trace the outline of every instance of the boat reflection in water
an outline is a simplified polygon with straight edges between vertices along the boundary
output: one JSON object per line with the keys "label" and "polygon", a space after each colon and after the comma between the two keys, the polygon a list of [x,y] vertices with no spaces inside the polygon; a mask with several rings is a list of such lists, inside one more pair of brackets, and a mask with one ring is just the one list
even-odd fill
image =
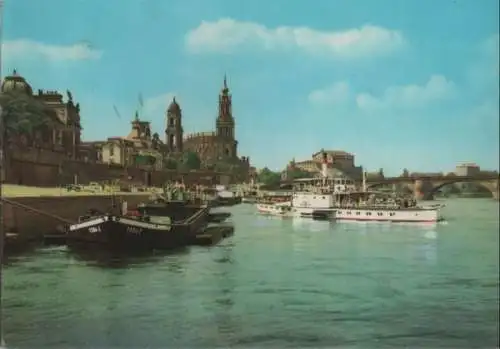
{"label": "boat reflection in water", "polygon": [[318,232],[332,230],[336,224],[334,221],[320,220],[315,220],[308,218],[304,218],[298,217],[293,219],[292,223],[292,227],[294,231],[305,231]]}
{"label": "boat reflection in water", "polygon": [[188,253],[189,249],[185,247],[172,250],[144,251],[139,250],[133,252],[129,251],[111,250],[104,248],[99,248],[98,246],[78,245],[68,246],[68,253],[74,258],[79,261],[81,261],[90,266],[105,268],[127,268],[134,265],[147,264],[151,264],[172,256],[182,255]]}

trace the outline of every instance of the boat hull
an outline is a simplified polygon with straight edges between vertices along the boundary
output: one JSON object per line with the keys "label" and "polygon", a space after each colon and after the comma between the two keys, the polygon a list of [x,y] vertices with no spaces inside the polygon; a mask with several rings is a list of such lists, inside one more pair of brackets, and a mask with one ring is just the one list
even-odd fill
{"label": "boat hull", "polygon": [[233,206],[242,203],[242,198],[240,197],[219,197],[217,200],[217,206],[221,207],[226,206]]}
{"label": "boat hull", "polygon": [[253,204],[257,203],[257,198],[249,197],[243,197],[241,201],[243,203],[249,204]]}
{"label": "boat hull", "polygon": [[409,223],[435,223],[443,220],[438,209],[398,209],[394,210],[386,209],[369,209],[348,208],[344,209],[336,209],[336,219],[340,221],[355,221],[378,222]]}
{"label": "boat hull", "polygon": [[293,208],[292,213],[294,217],[314,219],[317,220],[335,220],[337,215],[335,210],[330,209],[308,208]]}
{"label": "boat hull", "polygon": [[267,203],[259,203],[256,205],[258,213],[265,215],[268,215],[284,217],[292,217],[293,215],[290,209],[290,205]]}
{"label": "boat hull", "polygon": [[118,250],[144,250],[167,249],[177,248],[188,245],[195,238],[196,234],[203,230],[207,225],[207,219],[201,213],[189,222],[178,224],[174,223],[170,224],[160,224],[142,221],[128,217],[105,215],[91,218],[88,220],[70,226],[67,232],[67,240],[69,245],[93,244],[100,245],[109,249]]}

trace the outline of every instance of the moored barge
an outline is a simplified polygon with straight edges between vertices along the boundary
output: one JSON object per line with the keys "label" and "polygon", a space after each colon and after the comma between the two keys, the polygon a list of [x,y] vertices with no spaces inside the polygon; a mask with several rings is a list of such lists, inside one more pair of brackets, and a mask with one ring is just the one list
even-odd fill
{"label": "moored barge", "polygon": [[136,211],[118,215],[102,214],[83,217],[78,223],[70,225],[67,230],[67,238],[68,244],[98,244],[111,249],[118,249],[147,250],[176,248],[188,245],[194,236],[205,229],[208,223],[209,209],[208,205],[196,206],[182,205],[178,203],[171,205],[163,205],[161,209],[162,215],[155,215],[149,204],[141,207]]}

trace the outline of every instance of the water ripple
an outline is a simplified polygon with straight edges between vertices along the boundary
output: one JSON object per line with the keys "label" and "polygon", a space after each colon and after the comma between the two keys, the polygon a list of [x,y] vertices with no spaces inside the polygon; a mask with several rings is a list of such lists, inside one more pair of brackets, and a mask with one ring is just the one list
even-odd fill
{"label": "water ripple", "polygon": [[14,348],[100,347],[139,348],[280,347],[360,347],[364,348],[441,347],[463,348],[494,347],[498,329],[499,283],[498,278],[499,264],[498,203],[481,200],[456,200],[447,203],[448,224],[431,227],[388,225],[331,224],[324,222],[282,220],[255,215],[250,204],[232,208],[237,229],[234,236],[214,248],[196,247],[170,254],[128,257],[101,254],[96,251],[70,251],[64,248],[43,249],[33,254],[11,258],[4,274],[4,324],[7,343]]}

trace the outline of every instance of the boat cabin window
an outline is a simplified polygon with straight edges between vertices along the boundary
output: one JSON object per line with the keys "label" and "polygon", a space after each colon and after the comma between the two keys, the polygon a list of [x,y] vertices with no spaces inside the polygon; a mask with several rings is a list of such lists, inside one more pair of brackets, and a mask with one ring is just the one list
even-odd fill
{"label": "boat cabin window", "polygon": [[384,214],[381,212],[376,213],[379,215],[377,216],[382,216]]}
{"label": "boat cabin window", "polygon": [[360,212],[356,212],[356,215],[360,215]]}
{"label": "boat cabin window", "polygon": [[396,214],[393,212],[392,212],[388,215],[393,216]]}
{"label": "boat cabin window", "polygon": [[367,216],[371,216],[371,212],[367,212],[366,214]]}

